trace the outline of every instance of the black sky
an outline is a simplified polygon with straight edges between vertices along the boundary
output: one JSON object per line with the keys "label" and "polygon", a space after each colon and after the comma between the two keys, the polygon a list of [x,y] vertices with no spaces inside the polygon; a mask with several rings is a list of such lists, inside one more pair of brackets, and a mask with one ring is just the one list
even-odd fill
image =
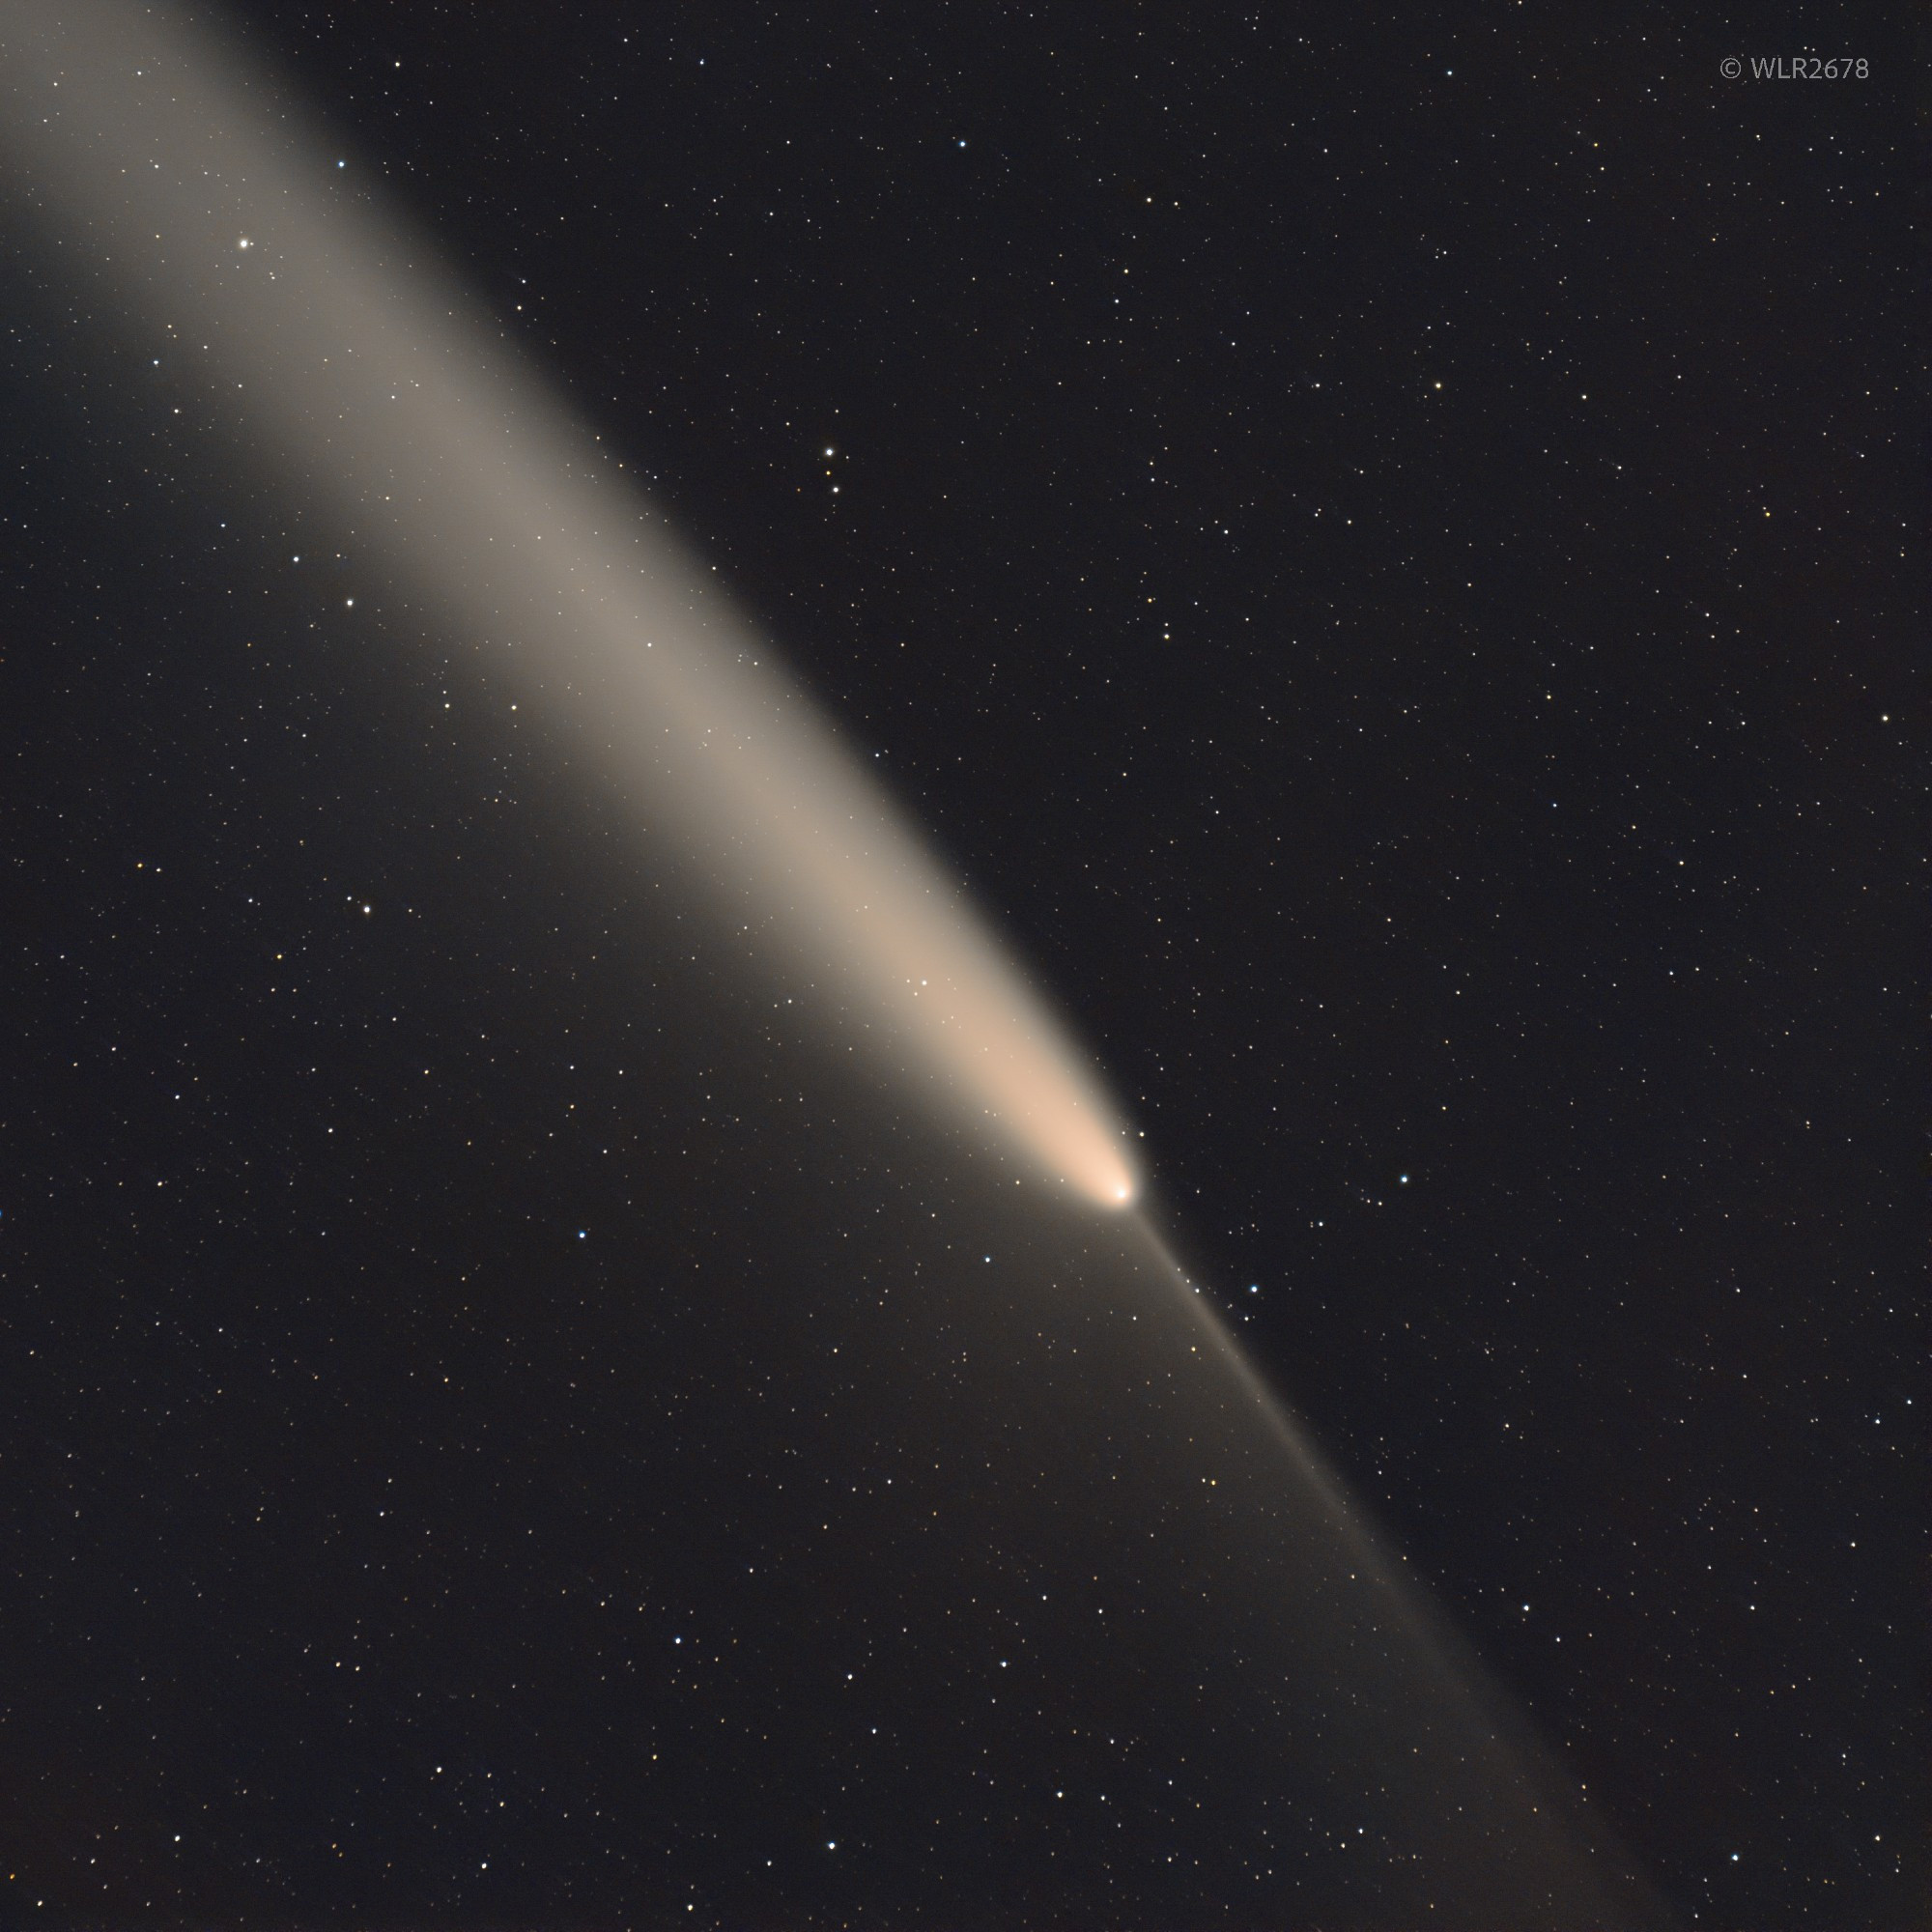
{"label": "black sky", "polygon": [[[1918,1151],[1907,997],[1918,978],[1916,511],[1903,231],[1916,158],[1902,41],[1876,24],[1815,43],[1795,14],[1495,14],[913,6],[909,9],[248,7],[239,36],[341,131],[350,172],[412,216],[714,561],[1043,975],[1144,1126],[1158,1215],[1238,1331],[1682,1920],[1715,1926],[1903,1926],[1923,1911]],[[1280,1743],[1239,1739],[1162,1789],[1183,1724],[1151,1713],[1182,1666],[1232,1698],[1174,1615],[1117,1656],[1044,1623],[1022,1632],[1086,1811],[1042,1825],[1039,1737],[982,1718],[1036,1563],[986,1495],[1033,1492],[996,1447],[1036,1428],[921,1363],[970,1303],[992,1181],[907,1179],[920,1133],[796,1037],[542,724],[492,698],[292,478],[262,482],[231,419],[10,230],[5,399],[7,1011],[0,1446],[0,1923],[980,1923],[1285,1924],[1300,1906],[1376,1923],[1379,1892],[1329,1842],[1328,1768],[1307,1771],[1306,1838],[1243,1809]],[[917,1212],[957,1245],[928,1302],[884,1299]],[[1861,57],[1862,79],[1724,79],[1722,57]],[[1108,1563],[1126,1517],[1092,1527],[1092,1587],[1133,1603],[1142,1573]],[[945,1528],[886,1493],[915,1462]]]}

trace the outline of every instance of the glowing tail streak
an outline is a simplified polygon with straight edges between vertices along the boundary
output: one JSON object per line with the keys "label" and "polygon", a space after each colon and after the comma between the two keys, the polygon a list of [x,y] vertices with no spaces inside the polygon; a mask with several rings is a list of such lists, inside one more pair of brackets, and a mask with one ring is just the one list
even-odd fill
{"label": "glowing tail streak", "polygon": [[388,564],[498,652],[496,665],[575,724],[740,915],[781,940],[795,970],[830,976],[853,1023],[894,1057],[924,1064],[956,1107],[993,1123],[1019,1150],[1096,1204],[1125,1205],[1138,1187],[1118,1120],[1065,1035],[942,870],[690,555],[646,523],[647,508],[610,473],[609,459],[408,240],[379,225],[335,161],[294,127],[285,101],[193,30],[113,0],[0,1],[0,131],[18,198],[59,237],[63,261],[133,301],[172,365],[190,364],[216,403],[239,413],[275,471],[326,489]]}

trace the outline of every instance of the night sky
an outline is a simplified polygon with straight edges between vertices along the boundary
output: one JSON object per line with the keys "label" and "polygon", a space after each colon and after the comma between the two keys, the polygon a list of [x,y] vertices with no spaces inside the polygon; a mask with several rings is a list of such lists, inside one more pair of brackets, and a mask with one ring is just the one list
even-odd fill
{"label": "night sky", "polygon": [[[245,7],[236,38],[340,137],[342,191],[402,212],[699,550],[961,874],[1101,1065],[1144,1139],[1151,1217],[1622,1854],[1685,1925],[1877,1928],[1924,1922],[1918,1147],[1909,996],[1920,973],[1916,583],[1904,567],[1922,486],[1909,406],[1905,214],[1922,147],[1891,29],[1812,44],[1793,13],[1583,14],[931,4],[914,7]],[[835,1025],[787,1017],[754,942],[708,915],[554,724],[493,688],[304,480],[258,461],[240,411],[8,208],[0,510],[6,1051],[0,1082],[0,1926],[1391,1926],[1421,1922],[1392,1772],[1312,1744],[1355,1679],[1323,1651],[1272,1677],[1267,1589],[1293,1590],[1293,1549],[1232,1555],[1247,1533],[1122,1391],[1147,1366],[1088,1330],[1081,1242],[988,1152],[847,1062]],[[1723,79],[1719,60],[1818,52],[1868,59],[1862,80]],[[1431,1923],[1503,1923],[1450,1864],[1432,1868]]]}

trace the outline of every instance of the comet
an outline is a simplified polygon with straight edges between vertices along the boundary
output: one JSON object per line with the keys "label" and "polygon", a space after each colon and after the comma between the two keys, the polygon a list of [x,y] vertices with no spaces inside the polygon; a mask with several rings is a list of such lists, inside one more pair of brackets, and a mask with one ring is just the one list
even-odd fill
{"label": "comet", "polygon": [[0,6],[0,141],[14,203],[59,243],[66,266],[132,306],[136,326],[207,383],[210,403],[239,422],[268,475],[304,478],[383,561],[388,581],[429,601],[476,643],[483,675],[548,708],[728,916],[764,939],[769,964],[808,985],[890,1074],[914,1077],[942,1111],[1094,1208],[1125,1208],[1140,1191],[1123,1123],[1089,1058],[946,867],[690,549],[421,242],[383,216],[294,106],[204,32],[154,10],[85,0],[51,8],[5,0]]}
{"label": "comet", "polygon": [[[1200,1382],[1201,1427],[1265,1474],[1271,1521],[1285,1496],[1315,1561],[1306,1597],[1333,1625],[1320,1651],[1334,1681],[1379,1672],[1388,1733],[1378,1777],[1426,1809],[1453,1782],[1476,1838],[1497,1827],[1499,1869],[1526,1903],[1508,1922],[1608,1923],[1650,1916],[1643,1905],[1556,1909],[1587,1833],[1529,1797],[1564,1782],[1539,1763],[1525,1776],[1475,1660],[1462,1652],[1181,1267],[1147,1210],[1124,1120],[1071,1031],[900,809],[697,556],[421,240],[385,215],[291,99],[203,29],[152,8],[107,0],[0,0],[0,186],[71,279],[111,294],[135,332],[189,367],[211,409],[241,427],[264,476],[311,488],[381,564],[384,581],[436,610],[474,644],[478,675],[563,726],[680,870],[703,882],[721,917],[750,932],[888,1076],[911,1080],[954,1124],[985,1136],[1083,1208],[1109,1210],[1122,1281],[1153,1284],[1133,1332]],[[1352,1586],[1331,1614],[1321,1591]]]}

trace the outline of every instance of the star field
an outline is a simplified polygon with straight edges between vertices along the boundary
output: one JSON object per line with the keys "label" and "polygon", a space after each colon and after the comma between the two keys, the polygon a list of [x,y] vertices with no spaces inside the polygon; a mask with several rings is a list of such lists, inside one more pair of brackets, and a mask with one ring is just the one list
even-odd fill
{"label": "star field", "polygon": [[[1862,86],[1725,82],[1721,56],[1801,49],[1797,24],[1161,10],[566,10],[536,20],[352,6],[241,9],[237,38],[332,128],[328,193],[401,207],[761,623],[1036,970],[1132,1114],[1157,1225],[1572,1785],[1605,1863],[1641,1873],[1666,1924],[1901,1927],[1924,1907],[1916,1520],[1921,1378],[1908,1014],[1921,759],[1906,539],[1919,482],[1905,443],[1906,50],[1873,30]],[[1294,1606],[1356,1602],[1341,1561],[1296,1579],[1293,1510],[1220,1411],[1172,1455],[1207,1371],[1151,1294],[1040,1209],[1041,1188],[855,1067],[835,1011],[695,902],[552,718],[506,688],[302,477],[259,463],[208,347],[156,328],[15,222],[0,385],[13,420],[0,489],[11,1059],[4,1080],[0,1924],[582,1923],[1494,1923],[1444,1825],[1459,1794],[1358,1747],[1363,1690]]]}

